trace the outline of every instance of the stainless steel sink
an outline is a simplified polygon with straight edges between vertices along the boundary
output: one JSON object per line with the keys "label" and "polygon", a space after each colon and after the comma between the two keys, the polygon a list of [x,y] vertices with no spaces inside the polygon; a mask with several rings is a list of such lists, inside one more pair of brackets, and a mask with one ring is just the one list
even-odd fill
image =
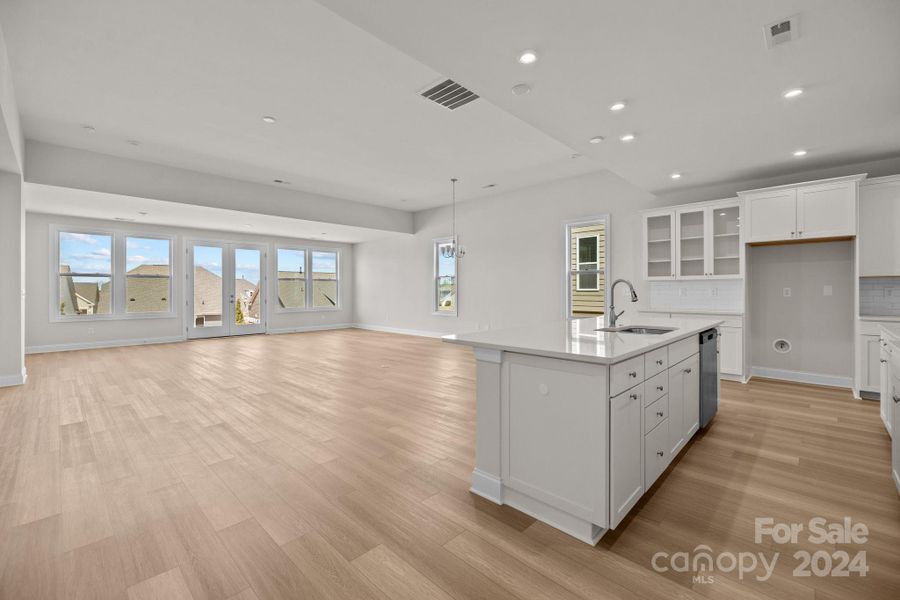
{"label": "stainless steel sink", "polygon": [[596,331],[604,332],[625,333],[647,335],[659,335],[671,332],[676,330],[676,328],[633,325],[635,326],[608,327],[596,329]]}

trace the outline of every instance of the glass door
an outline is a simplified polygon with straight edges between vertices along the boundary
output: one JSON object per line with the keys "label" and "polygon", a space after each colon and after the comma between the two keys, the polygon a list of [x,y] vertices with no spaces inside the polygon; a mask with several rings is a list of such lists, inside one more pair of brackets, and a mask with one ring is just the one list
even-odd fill
{"label": "glass door", "polygon": [[644,216],[645,250],[645,279],[670,279],[675,276],[674,255],[674,243],[673,239],[674,229],[674,213],[670,211],[665,213],[648,215]]}
{"label": "glass door", "polygon": [[705,278],[709,273],[706,267],[706,243],[705,208],[677,211],[678,253],[678,276],[682,278]]}
{"label": "glass door", "polygon": [[716,207],[711,208],[712,238],[711,275],[719,277],[731,277],[740,276],[741,270],[741,240],[740,205]]}
{"label": "glass door", "polygon": [[189,242],[187,251],[189,264],[186,300],[186,307],[188,314],[187,333],[189,338],[217,337],[265,332],[265,248],[260,246],[214,242]]}

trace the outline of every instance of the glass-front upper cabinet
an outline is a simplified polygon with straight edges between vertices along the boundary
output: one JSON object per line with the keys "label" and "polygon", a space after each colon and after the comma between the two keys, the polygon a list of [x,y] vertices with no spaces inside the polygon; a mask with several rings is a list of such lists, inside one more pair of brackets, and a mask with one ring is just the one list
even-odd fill
{"label": "glass-front upper cabinet", "polygon": [[646,212],[643,216],[644,236],[644,277],[649,280],[678,279],[738,278],[743,277],[743,248],[741,230],[741,204],[739,200],[725,200]]}
{"label": "glass-front upper cabinet", "polygon": [[682,278],[705,277],[709,275],[706,263],[707,217],[707,212],[705,208],[697,209],[680,209],[676,211],[677,221],[676,229],[678,234],[678,263],[677,275]]}
{"label": "glass-front upper cabinet", "polygon": [[741,241],[740,204],[733,205],[715,207],[711,208],[712,238],[710,276],[727,277],[741,276]]}
{"label": "glass-front upper cabinet", "polygon": [[673,210],[651,212],[643,215],[644,233],[644,273],[645,279],[652,280],[671,279],[675,278],[675,246],[674,241],[675,235],[675,214]]}

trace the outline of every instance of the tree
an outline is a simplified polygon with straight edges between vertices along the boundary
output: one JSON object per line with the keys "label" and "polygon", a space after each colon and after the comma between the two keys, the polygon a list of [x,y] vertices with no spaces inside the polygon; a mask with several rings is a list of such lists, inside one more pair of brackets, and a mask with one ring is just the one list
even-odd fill
{"label": "tree", "polygon": [[240,300],[235,303],[235,324],[244,324],[245,322],[244,315]]}

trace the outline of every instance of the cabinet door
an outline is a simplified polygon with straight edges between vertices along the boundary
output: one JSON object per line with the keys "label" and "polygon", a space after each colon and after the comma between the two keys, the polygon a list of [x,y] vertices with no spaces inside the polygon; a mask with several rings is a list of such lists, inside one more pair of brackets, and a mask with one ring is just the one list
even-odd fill
{"label": "cabinet door", "polygon": [[[900,398],[900,380],[894,375],[891,376],[891,394],[892,410],[892,430],[896,431],[900,431],[900,405],[893,399]],[[900,491],[900,434],[892,437],[892,473],[896,488]]]}
{"label": "cabinet door", "polygon": [[896,235],[900,228],[900,177],[889,180],[860,186],[859,195],[859,275],[863,277],[888,276],[900,276],[900,235]]}
{"label": "cabinet door", "polygon": [[880,341],[880,354],[879,358],[880,374],[880,383],[879,387],[880,397],[880,411],[882,420],[889,435],[892,435],[893,427],[893,414],[894,410],[890,390],[891,377],[890,370],[890,351],[888,346],[884,341]]}
{"label": "cabinet door", "polygon": [[743,372],[743,343],[742,328],[738,327],[729,327],[723,326],[719,328],[720,335],[719,342],[719,348],[720,372],[726,374],[738,376],[742,376]]}
{"label": "cabinet door", "polygon": [[707,210],[703,208],[697,209],[680,209],[676,211],[677,265],[676,274],[679,279],[704,279],[710,274],[707,265],[707,228],[706,224]]}
{"label": "cabinet door", "polygon": [[650,488],[669,463],[669,454],[668,449],[669,439],[669,420],[665,419],[644,436],[644,489],[646,490]]}
{"label": "cabinet door", "polygon": [[879,390],[881,375],[880,363],[881,355],[881,348],[880,337],[876,335],[861,335],[859,339],[861,354],[860,358],[862,363],[860,367],[861,378],[859,383],[860,390],[874,392]]}
{"label": "cabinet door", "polygon": [[789,240],[795,238],[797,227],[796,189],[787,189],[746,195],[745,202],[749,231],[745,232],[747,243],[774,241]]}
{"label": "cabinet door", "polygon": [[641,422],[643,407],[641,385],[612,398],[610,402],[610,528],[615,528],[643,494],[642,452],[643,440],[643,430]]}
{"label": "cabinet door", "polygon": [[708,218],[709,228],[707,265],[706,269],[712,277],[721,278],[742,278],[743,262],[743,245],[741,241],[741,208],[739,203],[716,206],[708,208]]}
{"label": "cabinet door", "polygon": [[846,182],[801,187],[797,191],[797,238],[808,239],[856,235],[856,198],[857,182]]}
{"label": "cabinet door", "polygon": [[667,461],[675,457],[683,446],[686,441],[684,437],[685,429],[684,424],[685,402],[684,398],[685,382],[684,362],[669,369],[669,405],[668,430]]}
{"label": "cabinet door", "polygon": [[645,214],[643,218],[644,222],[644,279],[655,280],[671,279],[675,277],[675,220],[674,211],[659,213]]}
{"label": "cabinet door", "polygon": [[683,383],[684,387],[683,394],[683,403],[684,415],[683,422],[685,442],[698,431],[699,427],[700,397],[700,380],[699,355],[693,355],[695,356],[681,363],[684,376]]}

